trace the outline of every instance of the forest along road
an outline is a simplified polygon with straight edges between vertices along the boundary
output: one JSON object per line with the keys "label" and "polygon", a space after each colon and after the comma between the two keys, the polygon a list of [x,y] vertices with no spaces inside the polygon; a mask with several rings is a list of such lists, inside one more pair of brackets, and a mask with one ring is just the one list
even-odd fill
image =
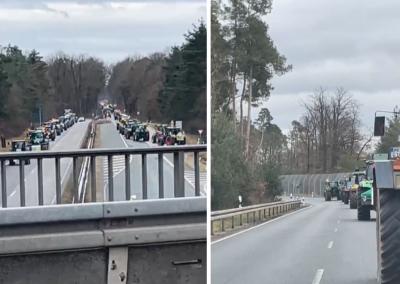
{"label": "forest along road", "polygon": [[[80,146],[84,139],[90,120],[86,120],[83,122],[76,123],[66,131],[56,138],[55,142],[50,142],[50,151],[59,151],[80,149]],[[55,189],[56,185],[55,178],[55,159],[43,159],[43,194],[44,204],[50,204],[55,202]],[[25,165],[25,179],[26,205],[31,206],[38,205],[38,189],[37,166],[36,160],[32,159],[30,165]],[[14,166],[6,166],[7,189],[8,203],[8,207],[20,207],[19,165]],[[72,159],[66,158],[60,160],[61,175],[62,189],[63,189],[72,171]]]}
{"label": "forest along road", "polygon": [[229,283],[260,283],[283,284],[296,283],[329,284],[340,283],[363,284],[376,283],[377,259],[376,246],[375,211],[371,215],[374,221],[357,221],[357,210],[350,210],[348,206],[339,201],[326,202],[319,198],[305,200],[313,206],[311,206],[271,221],[260,226],[228,238],[215,241],[211,244],[212,276],[212,283],[218,284]]}
{"label": "forest along road", "polygon": [[[108,123],[99,124],[97,130],[100,132],[96,134],[96,142],[97,148],[146,148],[151,147],[149,143],[145,142],[137,142],[125,139],[124,136],[120,135],[113,120]],[[114,156],[113,161],[114,193],[114,200],[125,200],[125,173],[124,156]],[[147,185],[148,199],[156,199],[159,197],[158,174],[158,154],[147,155]],[[130,160],[131,199],[142,199],[142,163],[140,155],[133,155]],[[174,171],[173,164],[170,162],[172,154],[166,154],[164,160],[164,198],[170,198],[174,197]],[[107,159],[104,157],[101,165],[101,171],[103,178],[103,184],[104,196],[108,196],[108,170]],[[189,182],[185,180],[185,196],[194,196],[194,188]],[[170,155],[171,157],[166,157]]]}

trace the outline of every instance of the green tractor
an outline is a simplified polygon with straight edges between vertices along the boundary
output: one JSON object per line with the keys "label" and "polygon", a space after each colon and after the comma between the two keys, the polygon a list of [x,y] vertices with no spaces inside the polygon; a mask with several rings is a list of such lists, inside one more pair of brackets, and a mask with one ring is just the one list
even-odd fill
{"label": "green tractor", "polygon": [[370,211],[375,209],[372,200],[373,190],[373,182],[372,177],[367,174],[366,179],[360,182],[358,189],[357,196],[357,216],[358,220],[363,221],[367,221],[371,219],[370,215]]}
{"label": "green tractor", "polygon": [[135,131],[133,136],[133,140],[136,141],[143,141],[143,142],[151,140],[150,139],[150,135],[148,130],[147,129],[146,125],[142,124],[140,126],[139,124]]}
{"label": "green tractor", "polygon": [[337,200],[340,200],[340,192],[339,187],[340,189],[339,181],[331,181],[327,180],[325,184],[325,185],[324,193],[325,201],[332,201],[330,200],[334,197],[336,197]]}

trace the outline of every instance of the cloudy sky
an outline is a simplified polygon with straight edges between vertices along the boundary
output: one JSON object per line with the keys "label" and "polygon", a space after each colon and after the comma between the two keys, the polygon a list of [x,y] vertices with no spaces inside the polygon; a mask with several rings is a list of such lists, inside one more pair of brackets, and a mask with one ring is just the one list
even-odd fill
{"label": "cloudy sky", "polygon": [[114,1],[98,0],[0,0],[0,45],[14,44],[25,50],[36,49],[42,54],[46,56],[62,51],[69,54],[85,54],[97,56],[109,64],[122,59],[128,55],[146,55],[153,52],[166,51],[169,47],[181,44],[184,39],[183,35],[202,19],[206,20],[206,0],[118,0]]}
{"label": "cloudy sky", "polygon": [[[308,95],[320,86],[330,89],[341,86],[348,90],[360,103],[361,116],[365,131],[373,130],[373,118],[375,110],[382,109],[392,110],[397,103],[400,107],[400,19],[399,15],[400,7],[400,1],[396,0],[377,1],[373,0],[309,0],[305,1],[291,0],[274,0],[272,13],[265,18],[270,28],[270,33],[280,52],[287,57],[288,63],[293,64],[293,71],[281,77],[274,79],[273,84],[275,88],[269,101],[265,104],[271,111],[276,123],[283,129],[288,129],[292,120],[299,119],[302,113],[302,102],[307,100]],[[252,115],[256,117],[256,111]]]}

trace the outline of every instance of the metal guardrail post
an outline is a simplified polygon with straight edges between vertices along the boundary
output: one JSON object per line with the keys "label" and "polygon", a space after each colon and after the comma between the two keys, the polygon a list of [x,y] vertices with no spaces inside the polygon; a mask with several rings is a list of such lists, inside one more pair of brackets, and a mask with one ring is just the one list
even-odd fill
{"label": "metal guardrail post", "polygon": [[75,203],[79,203],[79,199],[78,184],[78,162],[77,157],[73,157],[73,191],[73,195]]}
{"label": "metal guardrail post", "polygon": [[20,206],[23,207],[26,205],[25,196],[25,168],[24,170],[25,164],[25,160],[21,159],[19,161],[19,170],[20,188]]}
{"label": "metal guardrail post", "polygon": [[90,158],[90,162],[91,168],[90,166],[91,176],[91,202],[96,202],[96,181],[96,156],[91,156]]}
{"label": "metal guardrail post", "polygon": [[113,182],[113,157],[112,155],[108,155],[108,190],[108,201],[114,201],[114,197]]}
{"label": "metal guardrail post", "polygon": [[148,198],[147,185],[147,156],[146,154],[142,154],[142,191],[143,199],[147,199]]}
{"label": "metal guardrail post", "polygon": [[7,208],[7,190],[6,173],[5,160],[1,160],[1,183],[2,201],[2,206],[3,208]]}
{"label": "metal guardrail post", "polygon": [[158,156],[158,174],[159,192],[159,198],[164,198],[164,178],[163,174],[164,170],[163,171],[164,160],[163,153],[159,153]]}
{"label": "metal guardrail post", "polygon": [[195,194],[196,196],[200,196],[200,175],[199,158],[199,154],[198,152],[194,152],[194,164],[195,182]]}
{"label": "metal guardrail post", "polygon": [[43,205],[43,173],[42,158],[38,158],[37,160],[37,164],[38,184],[38,199],[39,205]]}
{"label": "metal guardrail post", "polygon": [[174,196],[177,197],[183,197],[185,196],[184,177],[184,153],[182,152],[174,152]]}
{"label": "metal guardrail post", "polygon": [[125,196],[126,194],[125,198],[126,200],[130,200],[131,198],[131,190],[130,169],[130,155],[128,154],[126,155],[125,156]]}
{"label": "metal guardrail post", "polygon": [[57,204],[61,204],[61,181],[60,164],[60,159],[61,158],[57,157],[55,159],[55,163],[56,181],[56,202]]}

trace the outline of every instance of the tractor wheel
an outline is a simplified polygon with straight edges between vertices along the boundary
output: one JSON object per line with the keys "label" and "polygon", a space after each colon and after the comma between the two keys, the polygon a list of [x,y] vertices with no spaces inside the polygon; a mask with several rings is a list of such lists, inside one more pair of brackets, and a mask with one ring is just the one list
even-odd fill
{"label": "tractor wheel", "polygon": [[156,136],[152,136],[152,143],[156,143]]}
{"label": "tractor wheel", "polygon": [[149,134],[147,131],[145,134],[145,141],[149,141]]}
{"label": "tractor wheel", "polygon": [[171,137],[167,137],[165,140],[165,144],[168,145],[172,145],[172,138]]}
{"label": "tractor wheel", "polygon": [[346,192],[344,194],[344,199],[343,200],[344,204],[348,204],[349,202],[349,194],[350,193]]}
{"label": "tractor wheel", "polygon": [[325,201],[331,201],[331,192],[325,192],[324,197],[325,195]]}
{"label": "tractor wheel", "polygon": [[350,194],[350,209],[356,209],[357,207],[357,195],[355,194]]}
{"label": "tractor wheel", "polygon": [[371,217],[370,216],[370,208],[367,206],[363,206],[361,203],[361,191],[359,191],[357,195],[357,216],[359,221],[369,221]]}
{"label": "tractor wheel", "polygon": [[392,189],[388,189],[384,190],[380,190],[378,194],[379,198],[378,211],[379,216],[377,224],[378,234],[378,279],[380,279],[379,283],[384,284],[400,283],[400,269],[399,271],[400,263],[400,247],[399,243],[400,237],[400,207],[398,206],[400,202],[400,193]]}

